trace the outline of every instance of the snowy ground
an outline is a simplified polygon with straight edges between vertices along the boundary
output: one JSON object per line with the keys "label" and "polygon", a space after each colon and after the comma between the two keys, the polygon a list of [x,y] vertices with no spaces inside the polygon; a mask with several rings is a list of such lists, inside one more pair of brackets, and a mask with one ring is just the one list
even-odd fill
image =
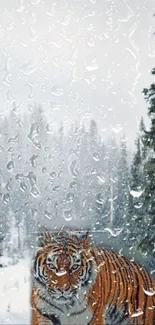
{"label": "snowy ground", "polygon": [[22,260],[16,265],[0,268],[0,324],[30,324],[30,284],[29,261]]}

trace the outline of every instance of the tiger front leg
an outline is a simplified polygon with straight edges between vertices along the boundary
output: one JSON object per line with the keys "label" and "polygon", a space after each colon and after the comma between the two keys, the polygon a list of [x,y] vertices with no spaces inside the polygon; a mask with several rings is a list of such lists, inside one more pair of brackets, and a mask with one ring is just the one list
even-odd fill
{"label": "tiger front leg", "polygon": [[41,314],[34,308],[32,308],[31,324],[32,325],[52,325],[52,324],[51,320],[48,319]]}
{"label": "tiger front leg", "polygon": [[106,325],[105,320],[104,322],[104,317],[103,313],[96,314],[96,312],[93,316],[92,320],[90,321],[89,325]]}

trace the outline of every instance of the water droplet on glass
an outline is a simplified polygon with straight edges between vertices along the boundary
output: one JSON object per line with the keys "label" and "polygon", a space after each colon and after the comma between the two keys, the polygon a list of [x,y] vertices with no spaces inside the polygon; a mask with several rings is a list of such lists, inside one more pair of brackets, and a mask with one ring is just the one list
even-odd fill
{"label": "water droplet on glass", "polygon": [[104,228],[104,231],[106,231],[110,233],[113,237],[116,237],[120,235],[120,234],[123,230],[123,228],[118,228],[112,229],[108,228]]}
{"label": "water droplet on glass", "polygon": [[17,143],[19,139],[19,136],[17,135],[14,137],[9,138],[8,143]]}
{"label": "water droplet on glass", "polygon": [[30,159],[32,167],[34,167],[34,169],[37,165],[36,160],[37,162],[37,158],[40,156],[34,154],[31,158],[30,156]]}
{"label": "water droplet on glass", "polygon": [[92,168],[91,175],[96,175],[96,171],[97,173],[96,168],[94,168],[93,170]]}
{"label": "water droplet on glass", "polygon": [[14,167],[14,163],[15,162],[11,161],[7,163],[6,167],[8,171],[11,171]]}
{"label": "water droplet on glass", "polygon": [[97,175],[98,183],[101,185],[105,183],[105,179],[103,175],[101,174],[99,174]]}
{"label": "water droplet on glass", "polygon": [[35,186],[33,186],[30,193],[35,199],[38,195],[39,196],[40,193],[37,187]]}
{"label": "water droplet on glass", "polygon": [[73,210],[71,209],[67,210],[65,210],[63,214],[65,220],[67,221],[71,221],[73,217]]}
{"label": "water droplet on glass", "polygon": [[74,194],[69,192],[68,194],[67,192],[66,199],[67,204],[68,203],[72,203],[74,199]]}
{"label": "water droplet on glass", "polygon": [[21,181],[20,185],[20,189],[24,192],[27,190],[27,186],[24,181]]}
{"label": "water droplet on glass", "polygon": [[99,69],[97,68],[99,68],[97,64],[96,59],[93,59],[91,63],[91,65],[87,65],[86,68],[87,71],[95,71]]}
{"label": "water droplet on glass", "polygon": [[39,125],[36,123],[32,123],[29,134],[28,135],[29,140],[31,141],[35,139],[35,137],[39,135]]}
{"label": "water droplet on glass", "polygon": [[72,176],[76,178],[79,174],[78,167],[77,166],[77,162],[78,161],[74,160],[69,164],[69,171]]}
{"label": "water droplet on glass", "polygon": [[62,96],[64,93],[63,88],[57,85],[56,85],[52,87],[51,91],[53,95],[58,96]]}
{"label": "water droplet on glass", "polygon": [[50,176],[53,180],[57,175],[55,171],[54,171],[50,173]]}
{"label": "water droplet on glass", "polygon": [[36,184],[37,179],[34,173],[32,171],[30,172],[29,172],[27,176],[26,176],[30,183],[32,185]]}
{"label": "water droplet on glass", "polygon": [[116,134],[121,132],[123,129],[124,128],[119,125],[117,125],[117,126],[112,128],[112,131],[116,133]]}
{"label": "water droplet on glass", "polygon": [[11,190],[11,184],[9,180],[6,185],[6,190],[9,191]]}
{"label": "water droplet on glass", "polygon": [[143,205],[143,203],[138,203],[133,206],[137,209],[140,209]]}
{"label": "water droplet on glass", "polygon": [[59,191],[60,187],[58,184],[56,187],[55,185],[52,189],[52,191],[57,192]]}
{"label": "water droplet on glass", "polygon": [[45,167],[42,168],[42,173],[43,173],[47,172],[47,168]]}
{"label": "water droplet on glass", "polygon": [[16,174],[15,179],[19,181],[20,183],[23,179],[24,175],[22,173],[18,174],[20,173]]}
{"label": "water droplet on glass", "polygon": [[148,290],[146,290],[143,288],[144,293],[149,296],[151,296],[155,295],[155,290],[152,288],[151,288]]}
{"label": "water droplet on glass", "polygon": [[51,17],[53,17],[53,16],[55,13],[55,8],[54,7],[52,8],[47,11],[47,15]]}
{"label": "water droplet on glass", "polygon": [[97,196],[96,203],[99,203],[97,204],[103,205],[104,201],[103,196],[102,198],[102,194],[99,193]]}
{"label": "water droplet on glass", "polygon": [[40,0],[31,0],[32,5],[35,5],[40,3],[42,1]]}
{"label": "water droplet on glass", "polygon": [[46,210],[45,212],[44,210],[44,215],[47,219],[51,220],[52,218],[52,214]]}
{"label": "water droplet on glass", "polygon": [[14,150],[14,148],[13,147],[9,147],[8,150],[8,152],[13,152]]}
{"label": "water droplet on glass", "polygon": [[30,61],[26,62],[20,66],[20,68],[23,73],[23,74],[28,75],[29,75],[35,72],[39,67],[40,63],[36,62],[32,62],[29,60]]}
{"label": "water droplet on glass", "polygon": [[76,189],[78,185],[77,182],[73,181],[72,181],[69,186],[70,188],[75,189]]}
{"label": "water droplet on glass", "polygon": [[136,312],[132,314],[131,313],[131,317],[138,317],[144,313],[142,312],[144,311],[140,310]]}
{"label": "water droplet on glass", "polygon": [[7,193],[3,195],[3,202],[6,204],[10,203],[11,199],[10,200],[10,195]]}
{"label": "water droplet on glass", "polygon": [[38,212],[37,209],[32,208],[30,211],[31,211],[32,218],[33,217],[37,217]]}
{"label": "water droplet on glass", "polygon": [[92,156],[93,160],[98,162],[100,159],[100,157],[98,153],[94,152]]}
{"label": "water droplet on glass", "polygon": [[132,190],[130,190],[130,193],[133,197],[138,198],[142,195],[144,191],[142,190],[138,191]]}

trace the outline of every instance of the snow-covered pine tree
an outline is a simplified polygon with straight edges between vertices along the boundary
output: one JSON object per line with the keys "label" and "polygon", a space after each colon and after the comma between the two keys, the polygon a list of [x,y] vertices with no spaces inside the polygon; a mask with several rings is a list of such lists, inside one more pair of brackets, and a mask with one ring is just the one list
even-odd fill
{"label": "snow-covered pine tree", "polygon": [[119,157],[117,169],[117,190],[116,194],[115,211],[115,226],[119,227],[126,224],[126,220],[128,207],[128,195],[129,197],[128,188],[128,170],[127,159],[127,155],[126,140],[124,135],[121,140]]}
{"label": "snow-covered pine tree", "polygon": [[141,138],[139,134],[135,142],[136,148],[133,158],[130,170],[129,181],[129,189],[128,214],[127,220],[128,224],[129,236],[128,240],[135,242],[142,234],[144,230],[143,218],[144,214],[143,199],[142,195],[144,183],[144,178],[142,161],[143,161],[142,157],[143,155],[142,150],[143,146],[141,142]]}
{"label": "snow-covered pine tree", "polygon": [[[155,83],[152,83],[149,89],[145,88],[143,91],[145,99],[148,104],[148,115],[150,119],[150,125],[149,130],[143,129],[143,141],[145,148],[145,153],[147,153],[146,158],[144,161],[144,166],[145,184],[143,196],[143,202],[145,209],[145,219],[143,219],[143,223],[144,221],[146,225],[145,237],[143,233],[143,236],[140,242],[139,247],[144,251],[148,251],[155,257]],[[152,71],[153,77],[155,74],[155,67]]]}

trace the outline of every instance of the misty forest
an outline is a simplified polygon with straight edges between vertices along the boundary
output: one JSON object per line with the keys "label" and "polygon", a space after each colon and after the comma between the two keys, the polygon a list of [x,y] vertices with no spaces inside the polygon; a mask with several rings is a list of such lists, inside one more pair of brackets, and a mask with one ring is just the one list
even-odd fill
{"label": "misty forest", "polygon": [[[53,0],[0,0],[0,33],[0,93],[1,99],[0,124],[0,324],[30,325],[31,312],[39,313],[38,309],[33,308],[30,299],[32,282],[45,288],[44,303],[48,302],[51,314],[41,306],[39,317],[47,316],[51,324],[65,325],[53,310],[53,292],[48,300],[46,294],[50,292],[48,282],[51,277],[55,292],[61,290],[50,274],[49,279],[43,266],[49,267],[48,262],[34,262],[34,252],[38,254],[37,238],[43,230],[47,229],[54,233],[66,228],[77,230],[85,234],[89,231],[90,241],[95,245],[85,247],[81,239],[79,253],[81,264],[74,263],[74,254],[70,259],[68,270],[70,288],[73,269],[77,265],[78,277],[71,294],[81,288],[69,305],[63,302],[64,314],[69,325],[68,308],[73,307],[72,317],[86,311],[84,323],[90,311],[84,300],[88,293],[88,302],[94,299],[97,307],[92,303],[92,310],[98,308],[97,317],[104,317],[98,307],[100,301],[100,284],[107,285],[107,294],[118,302],[124,305],[122,310],[117,308],[128,321],[128,316],[143,318],[143,324],[147,324],[146,311],[150,314],[155,323],[154,304],[150,305],[154,298],[153,280],[149,280],[145,268],[155,280],[155,74],[154,59],[155,55],[154,14],[154,0],[119,1],[109,0],[67,0],[63,1]],[[88,247],[93,247],[97,250],[97,246],[113,250],[106,254],[106,249],[98,250],[99,265],[94,261],[98,253],[91,256]],[[84,250],[89,257],[86,266],[82,273],[83,264],[82,255]],[[98,300],[81,287],[89,288],[90,282]],[[101,301],[108,312],[110,305],[114,300],[108,301],[108,308],[104,297]],[[114,318],[107,324],[129,324],[123,321],[119,323]],[[97,282],[99,295],[95,293],[93,280]],[[131,267],[133,261],[140,263],[140,267]],[[57,276],[58,265],[54,265],[54,271]],[[64,255],[68,256],[66,245],[62,242],[66,250]],[[100,278],[100,265],[104,272]],[[77,316],[78,325],[82,316]],[[53,251],[54,261],[58,258]],[[38,282],[43,277],[44,284]],[[130,259],[130,263],[121,255]],[[89,324],[94,324],[91,317]],[[77,295],[83,293],[82,299]],[[119,256],[117,262],[114,256]],[[74,298],[76,300],[74,313]],[[139,308],[140,302],[144,308]],[[33,321],[37,325],[42,323]],[[100,263],[103,256],[104,262]]]}
{"label": "misty forest", "polygon": [[[0,164],[0,221],[1,255],[14,256],[15,262],[32,248],[35,236],[40,226],[47,226],[52,230],[64,226],[79,227],[83,229],[89,229],[103,236],[105,231],[115,237],[120,244],[124,241],[125,246],[149,254],[151,261],[155,256],[155,249],[154,245],[155,235],[155,110],[155,83],[148,88],[144,88],[143,92],[150,122],[150,126],[146,128],[142,117],[133,152],[128,151],[127,141],[125,134],[116,141],[114,135],[106,139],[101,138],[96,120],[91,120],[88,127],[75,121],[70,125],[69,129],[64,131],[63,120],[58,130],[54,130],[46,118],[42,107],[38,104],[28,106],[28,110],[22,116],[18,111],[18,107],[14,101],[9,115],[1,120],[0,153],[1,157]],[[120,131],[116,128],[115,133]],[[154,76],[155,71],[151,70]]]}

